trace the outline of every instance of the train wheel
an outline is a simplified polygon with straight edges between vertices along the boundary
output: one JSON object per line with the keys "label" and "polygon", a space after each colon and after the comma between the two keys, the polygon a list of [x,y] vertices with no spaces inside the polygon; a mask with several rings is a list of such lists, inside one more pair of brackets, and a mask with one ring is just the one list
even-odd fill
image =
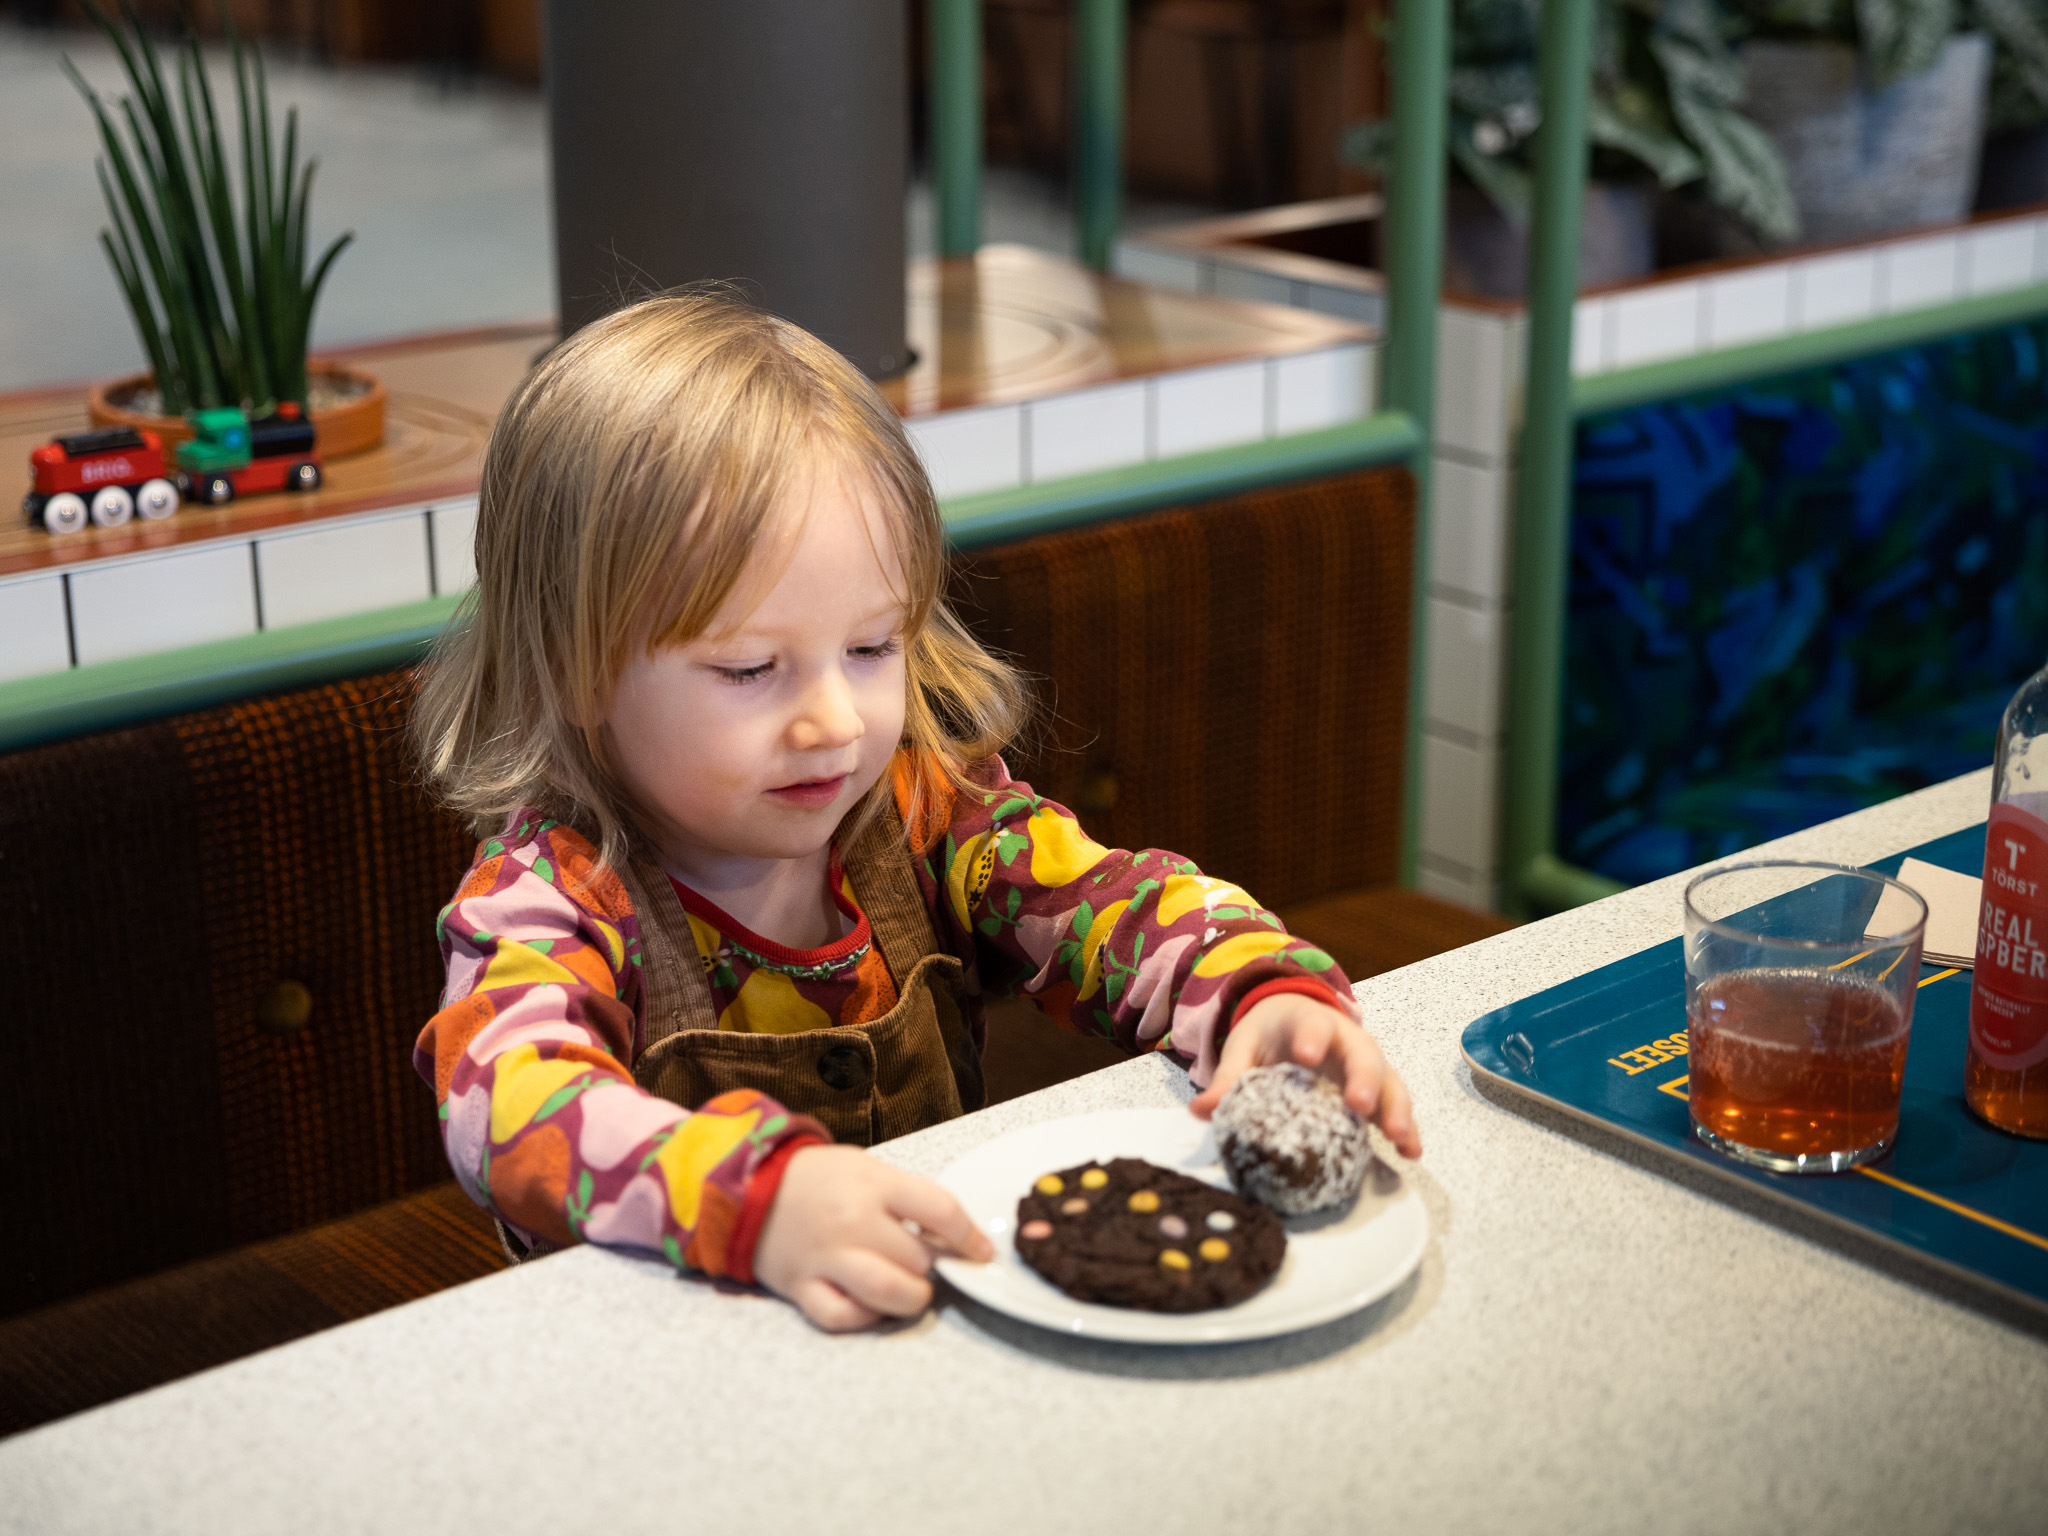
{"label": "train wheel", "polygon": [[292,466],[287,475],[286,485],[289,489],[302,492],[315,490],[323,483],[323,474],[319,465],[310,461],[304,461]]}
{"label": "train wheel", "polygon": [[95,492],[90,503],[90,517],[94,525],[103,528],[118,527],[128,522],[134,511],[134,498],[123,486],[109,484]]}
{"label": "train wheel", "polygon": [[81,530],[86,526],[89,514],[85,501],[75,493],[65,492],[51,496],[43,507],[43,526],[52,533],[73,533]]}
{"label": "train wheel", "polygon": [[135,493],[135,511],[145,520],[159,520],[175,513],[179,505],[178,491],[168,479],[154,478],[143,483]]}
{"label": "train wheel", "polygon": [[226,476],[202,476],[195,482],[196,499],[208,505],[222,505],[234,500],[236,493],[233,482]]}

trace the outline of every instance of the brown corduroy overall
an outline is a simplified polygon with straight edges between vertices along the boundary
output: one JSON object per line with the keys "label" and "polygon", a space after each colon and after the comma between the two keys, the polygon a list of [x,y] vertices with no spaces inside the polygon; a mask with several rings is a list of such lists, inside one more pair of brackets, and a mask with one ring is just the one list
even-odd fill
{"label": "brown corduroy overall", "polygon": [[[877,1020],[783,1035],[719,1029],[706,967],[671,881],[643,847],[634,849],[621,875],[639,923],[642,954],[642,1041],[633,1076],[643,1089],[691,1109],[732,1088],[753,1088],[822,1123],[838,1142],[866,1146],[982,1108],[984,1083],[971,1018],[976,1006],[959,957],[942,952],[914,876],[901,820],[891,804],[843,854],[843,865],[899,995],[895,1006]],[[518,1259],[554,1250],[545,1242],[528,1250],[500,1224],[507,1252]]]}

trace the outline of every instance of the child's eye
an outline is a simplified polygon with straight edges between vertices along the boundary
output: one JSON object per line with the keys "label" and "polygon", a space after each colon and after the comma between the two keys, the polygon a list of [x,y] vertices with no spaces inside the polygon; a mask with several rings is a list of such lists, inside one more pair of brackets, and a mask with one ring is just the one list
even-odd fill
{"label": "child's eye", "polygon": [[733,667],[715,666],[711,669],[724,681],[736,685],[741,685],[754,682],[768,675],[773,670],[774,662],[765,662],[747,667]]}
{"label": "child's eye", "polygon": [[872,661],[885,659],[896,654],[901,648],[899,639],[893,638],[871,645],[850,647],[850,653],[858,659]]}

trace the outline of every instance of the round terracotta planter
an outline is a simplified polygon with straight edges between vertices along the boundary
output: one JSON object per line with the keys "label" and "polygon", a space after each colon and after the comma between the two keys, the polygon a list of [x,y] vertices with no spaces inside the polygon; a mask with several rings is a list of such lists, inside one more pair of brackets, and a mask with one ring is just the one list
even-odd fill
{"label": "round terracotta planter", "polygon": [[[315,376],[344,377],[364,383],[368,387],[339,404],[316,410],[313,414],[317,449],[324,458],[341,458],[378,446],[384,438],[386,390],[381,380],[357,370],[316,366],[312,371]],[[94,425],[122,425],[159,432],[167,446],[189,439],[192,433],[184,417],[153,414],[132,410],[124,403],[151,383],[151,375],[139,374],[93,386],[88,393],[88,409]]]}

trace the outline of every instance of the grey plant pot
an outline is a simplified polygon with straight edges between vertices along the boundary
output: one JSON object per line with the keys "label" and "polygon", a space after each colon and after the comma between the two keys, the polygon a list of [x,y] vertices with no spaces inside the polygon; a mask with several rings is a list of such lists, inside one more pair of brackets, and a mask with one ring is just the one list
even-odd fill
{"label": "grey plant pot", "polygon": [[1975,207],[1981,211],[2007,209],[2048,202],[2048,124],[2011,130],[1988,136],[1984,145]]}
{"label": "grey plant pot", "polygon": [[1951,36],[1933,67],[1878,91],[1871,90],[1853,49],[1834,43],[1753,41],[1743,49],[1749,82],[1745,111],[1769,133],[1783,154],[1808,243],[1832,243],[1863,239],[1897,229],[1961,220],[1972,207],[1982,139],[1991,48],[1985,33]]}
{"label": "grey plant pot", "polygon": [[[1477,187],[1460,182],[1448,188],[1444,275],[1446,291],[1517,300],[1525,294],[1529,251],[1528,229],[1515,227]],[[1582,220],[1579,275],[1581,288],[1602,286],[1645,275],[1653,269],[1653,200],[1651,187],[1642,183],[1594,181],[1587,184]]]}

